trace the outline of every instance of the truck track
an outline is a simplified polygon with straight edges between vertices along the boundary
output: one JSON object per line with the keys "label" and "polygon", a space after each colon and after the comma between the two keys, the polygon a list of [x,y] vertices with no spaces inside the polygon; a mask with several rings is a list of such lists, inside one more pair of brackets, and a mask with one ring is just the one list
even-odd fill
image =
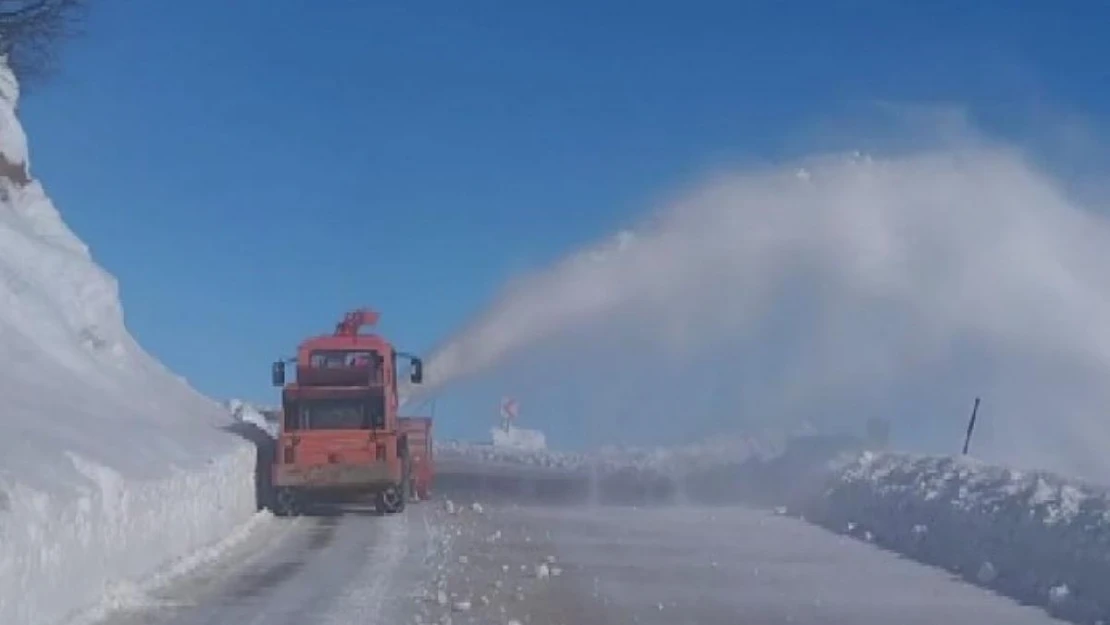
{"label": "truck track", "polygon": [[422,519],[431,509],[412,507],[404,514],[381,517],[364,510],[349,510],[321,516],[274,521],[272,528],[214,564],[199,569],[100,621],[97,625],[303,625],[309,623],[394,623],[392,615],[410,610],[411,602],[405,600],[412,584],[424,576],[421,566],[425,559],[433,526]]}

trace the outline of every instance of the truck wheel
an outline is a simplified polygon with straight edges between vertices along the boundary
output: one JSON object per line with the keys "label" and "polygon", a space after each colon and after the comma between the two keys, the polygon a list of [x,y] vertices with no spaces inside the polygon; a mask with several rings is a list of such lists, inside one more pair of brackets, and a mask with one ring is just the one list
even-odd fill
{"label": "truck wheel", "polygon": [[378,493],[376,504],[380,513],[392,514],[402,512],[405,507],[404,489],[396,486],[391,486]]}
{"label": "truck wheel", "polygon": [[300,514],[300,503],[296,492],[291,488],[277,488],[274,505],[274,512],[276,516],[283,517],[296,516]]}

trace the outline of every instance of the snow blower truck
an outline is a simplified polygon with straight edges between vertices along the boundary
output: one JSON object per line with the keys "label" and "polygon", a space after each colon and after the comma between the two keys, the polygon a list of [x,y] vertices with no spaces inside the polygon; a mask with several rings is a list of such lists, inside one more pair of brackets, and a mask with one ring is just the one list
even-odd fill
{"label": "snow blower truck", "polygon": [[[282,412],[271,475],[271,510],[280,517],[301,514],[310,501],[372,497],[378,514],[402,512],[411,493],[413,468],[407,435],[398,418],[398,357],[410,361],[409,379],[414,385],[423,382],[423,364],[419,357],[395,351],[390,342],[378,335],[360,333],[364,326],[375,326],[380,314],[367,308],[348,312],[332,334],[305,339],[298,347],[295,358],[275,361],[272,366],[272,384],[282,388]],[[286,363],[296,366],[296,381],[286,383]]]}
{"label": "snow blower truck", "polygon": [[434,463],[432,429],[433,421],[431,417],[401,417],[402,431],[406,433],[412,462],[411,490],[419,500],[427,500],[430,496],[431,488],[434,477]]}

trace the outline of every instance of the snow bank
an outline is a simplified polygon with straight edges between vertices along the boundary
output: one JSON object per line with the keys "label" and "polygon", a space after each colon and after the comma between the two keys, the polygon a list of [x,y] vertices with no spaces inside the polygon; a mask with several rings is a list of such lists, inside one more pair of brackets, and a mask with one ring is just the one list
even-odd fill
{"label": "snow bank", "polygon": [[436,455],[442,458],[459,458],[477,462],[506,463],[552,468],[559,468],[574,470],[588,465],[589,458],[584,454],[543,449],[542,450],[526,449],[509,446],[497,446],[492,443],[480,443],[452,440],[437,440],[434,443]]}
{"label": "snow bank", "polygon": [[765,506],[953,572],[974,583],[1029,604],[1043,606],[1057,616],[1081,623],[1110,622],[1110,596],[1103,589],[1110,574],[1110,493],[1107,489],[1046,472],[1022,471],[986,464],[966,457],[926,456],[863,450],[863,440],[848,436],[808,436],[791,439],[780,453],[736,463],[725,463],[687,474],[687,499],[704,503],[745,503]]}
{"label": "snow bank", "polygon": [[934,457],[864,452],[838,467],[821,496],[800,506],[797,511],[810,520],[836,531],[846,532],[918,560],[951,570],[970,581],[1031,604],[1044,606],[1055,615],[1081,623],[1110,622],[1110,596],[1105,591],[1105,580],[1110,579],[1110,496],[1105,489],[1044,472],[1023,472],[956,457]]}
{"label": "snow bank", "polygon": [[707,504],[744,503],[763,506],[875,544],[927,564],[945,568],[974,583],[1029,604],[1042,606],[1058,617],[1082,623],[1110,622],[1110,595],[1103,589],[1110,576],[1110,490],[1048,472],[1019,470],[986,464],[966,457],[933,456],[867,451],[863,440],[854,436],[811,435],[792,437],[780,450],[754,454],[737,463],[722,457],[684,475],[685,500]]}
{"label": "snow bank", "polygon": [[485,444],[451,440],[435,441],[436,453],[442,457],[459,457],[474,462],[507,463],[573,471],[599,471],[603,473],[634,471],[679,477],[703,469],[733,464],[754,457],[766,457],[778,454],[783,442],[775,438],[760,436],[727,438],[723,437],[700,443],[673,447],[628,447],[608,446],[587,452],[566,452],[526,445],[500,444],[495,435],[493,444]]}
{"label": "snow bank", "polygon": [[144,351],[126,331],[115,279],[94,263],[87,247],[68,228],[40,184],[31,178],[25,137],[16,114],[19,86],[0,58],[0,395],[5,399],[0,422],[0,538],[0,623],[7,625],[49,625],[103,600],[113,587],[147,575],[186,553],[215,541],[253,515],[253,447],[223,429],[231,423],[224,407],[200,395]]}
{"label": "snow bank", "polygon": [[494,446],[500,448],[507,448],[525,451],[540,451],[546,449],[546,437],[541,431],[510,426],[506,430],[496,426],[490,429],[491,437]]}

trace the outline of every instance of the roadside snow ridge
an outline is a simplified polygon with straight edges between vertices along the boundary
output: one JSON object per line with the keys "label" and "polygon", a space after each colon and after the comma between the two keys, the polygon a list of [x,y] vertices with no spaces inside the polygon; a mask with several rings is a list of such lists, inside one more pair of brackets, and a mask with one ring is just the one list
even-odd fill
{"label": "roadside snow ridge", "polygon": [[31,176],[25,135],[17,117],[19,83],[0,56],[0,397],[5,398],[0,420],[0,574],[0,623],[7,625],[50,625],[102,600],[106,588],[121,588],[177,558],[214,542],[253,515],[253,450],[246,442],[220,429],[231,421],[222,406],[201,395],[144,351],[126,330],[115,278],[94,262],[87,246],[69,229],[39,182]]}

